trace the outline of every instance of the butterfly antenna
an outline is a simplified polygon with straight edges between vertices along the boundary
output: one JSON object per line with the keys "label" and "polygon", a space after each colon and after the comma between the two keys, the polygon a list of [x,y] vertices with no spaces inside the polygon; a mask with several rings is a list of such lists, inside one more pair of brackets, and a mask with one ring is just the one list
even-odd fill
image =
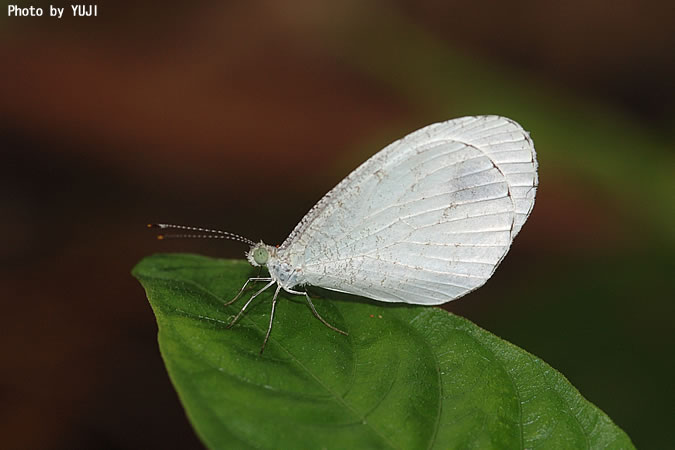
{"label": "butterfly antenna", "polygon": [[224,231],[199,227],[180,225],[174,224],[154,223],[146,225],[149,228],[170,229],[174,229],[186,231],[194,231],[202,233],[211,233],[209,234],[161,234],[156,237],[159,239],[189,238],[208,239],[225,239],[237,241],[251,245],[255,245],[256,243],[249,239],[236,234]]}

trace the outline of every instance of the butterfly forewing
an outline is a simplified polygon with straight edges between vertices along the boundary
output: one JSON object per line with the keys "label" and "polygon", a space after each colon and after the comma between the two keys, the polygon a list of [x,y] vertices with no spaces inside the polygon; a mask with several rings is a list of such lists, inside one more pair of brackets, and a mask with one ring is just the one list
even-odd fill
{"label": "butterfly forewing", "polygon": [[457,119],[425,127],[390,145],[369,159],[327,194],[303,219],[278,251],[302,272],[303,283],[368,297],[381,301],[423,304],[441,304],[459,297],[484,284],[505,255],[533,207],[537,183],[537,163],[533,144],[527,133],[515,122],[498,116],[482,116]]}

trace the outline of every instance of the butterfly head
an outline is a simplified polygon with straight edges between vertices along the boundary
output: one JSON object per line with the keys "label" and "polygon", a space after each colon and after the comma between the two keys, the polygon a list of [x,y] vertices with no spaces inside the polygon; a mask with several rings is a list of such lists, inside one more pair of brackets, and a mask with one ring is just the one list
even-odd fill
{"label": "butterfly head", "polygon": [[256,267],[261,266],[266,266],[270,258],[276,257],[276,248],[265,244],[262,241],[252,246],[246,254],[247,259],[251,265]]}

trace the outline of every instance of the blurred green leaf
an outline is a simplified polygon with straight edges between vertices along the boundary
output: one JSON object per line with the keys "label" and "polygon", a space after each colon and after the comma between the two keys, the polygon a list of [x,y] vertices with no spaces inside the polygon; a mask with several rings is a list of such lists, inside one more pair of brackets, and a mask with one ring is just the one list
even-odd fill
{"label": "blurred green leaf", "polygon": [[350,332],[348,338],[331,331],[314,318],[303,300],[286,295],[279,303],[272,336],[263,356],[258,353],[268,323],[271,292],[265,293],[233,329],[224,329],[238,307],[222,305],[236,293],[253,269],[244,261],[216,260],[194,255],[177,254],[148,257],[139,263],[132,273],[144,286],[158,322],[160,349],[170,376],[189,417],[202,440],[211,448],[412,448],[633,448],[630,439],[601,411],[582,397],[561,374],[535,357],[459,317],[437,308],[387,305],[320,290],[332,299],[314,297],[318,311],[331,323]]}

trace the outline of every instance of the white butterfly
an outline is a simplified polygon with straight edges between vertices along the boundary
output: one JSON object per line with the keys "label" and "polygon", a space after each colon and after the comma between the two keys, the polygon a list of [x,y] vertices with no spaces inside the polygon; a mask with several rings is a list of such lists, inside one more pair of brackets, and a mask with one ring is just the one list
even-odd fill
{"label": "white butterfly", "polygon": [[427,305],[437,305],[456,299],[480,287],[488,280],[504,257],[533,208],[538,182],[536,152],[528,133],[512,120],[497,116],[478,116],[460,118],[427,126],[389,145],[366,161],[330,191],[308,212],[281,246],[275,247],[227,232],[159,223],[159,228],[175,228],[213,233],[218,237],[237,240],[251,245],[246,257],[253,266],[267,266],[269,277],[250,278],[229,304],[237,300],[250,282],[267,282],[246,303],[230,324],[234,324],[255,297],[276,283],[269,326],[261,351],[269,338],[278,295],[281,289],[291,294],[304,295],[314,315],[333,330],[347,334],[329,324],[318,314],[307,293],[298,289],[306,284],[383,301]]}

